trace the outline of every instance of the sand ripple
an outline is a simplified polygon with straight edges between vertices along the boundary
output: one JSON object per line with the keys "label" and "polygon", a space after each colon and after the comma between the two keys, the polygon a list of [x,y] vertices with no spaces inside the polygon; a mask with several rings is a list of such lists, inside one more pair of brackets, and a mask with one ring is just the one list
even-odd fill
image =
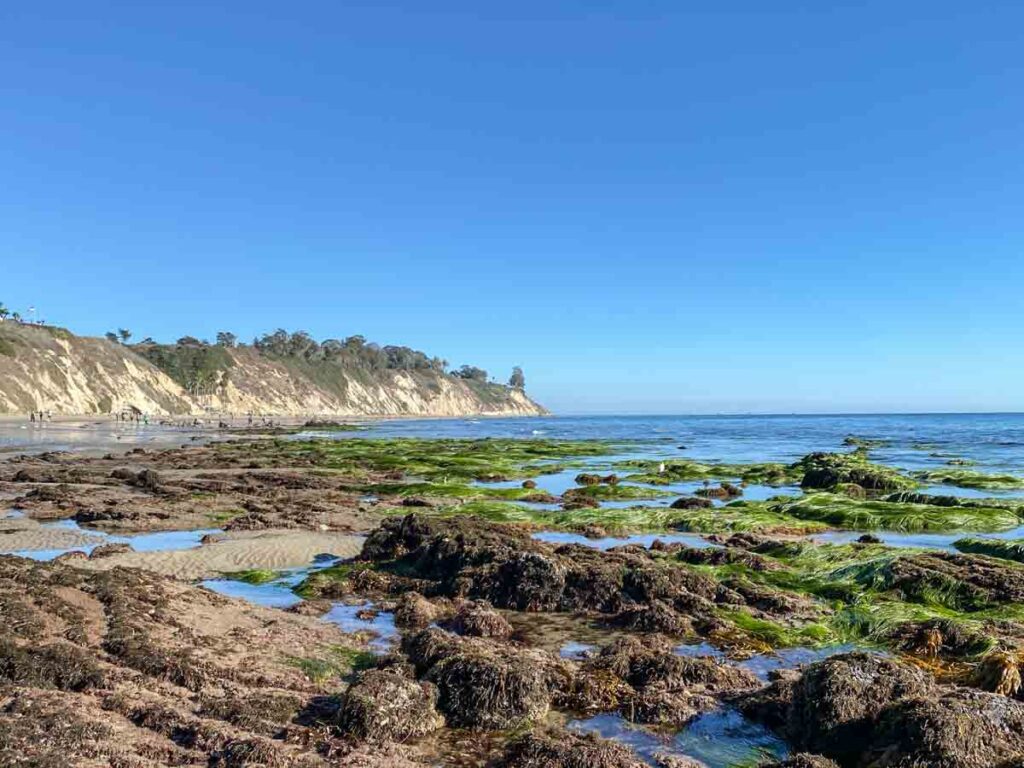
{"label": "sand ripple", "polygon": [[118,566],[135,567],[187,580],[214,578],[224,573],[248,569],[282,569],[309,565],[318,554],[329,554],[345,558],[357,555],[361,550],[364,537],[337,533],[284,530],[271,530],[231,535],[227,540],[213,542],[193,549],[156,552],[130,552],[81,563],[82,567],[97,569],[107,569]]}

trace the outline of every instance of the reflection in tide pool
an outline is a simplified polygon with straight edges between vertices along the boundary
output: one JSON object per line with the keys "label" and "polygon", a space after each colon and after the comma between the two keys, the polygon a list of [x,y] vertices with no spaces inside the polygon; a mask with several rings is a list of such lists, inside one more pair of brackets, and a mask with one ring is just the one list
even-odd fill
{"label": "reflection in tide pool", "polygon": [[[338,603],[334,604],[329,612],[322,617],[323,620],[337,624],[345,633],[372,632],[375,636],[368,644],[370,652],[385,654],[393,650],[400,635],[395,625],[393,612],[376,611],[371,601],[366,602],[349,605]],[[359,616],[363,613],[364,617]]]}
{"label": "reflection in tide pool", "polygon": [[286,584],[277,581],[263,584],[251,584],[241,581],[226,579],[214,579],[201,582],[201,586],[223,595],[234,598],[239,598],[263,607],[286,609],[299,603],[303,600],[291,591],[291,587]]}
{"label": "reflection in tide pool", "polygon": [[746,718],[735,709],[722,708],[697,717],[673,737],[661,736],[631,724],[618,715],[605,714],[569,723],[569,729],[579,732],[592,733],[621,742],[632,748],[648,763],[655,764],[654,757],[660,755],[695,758],[710,768],[728,768],[737,764],[755,763],[761,758],[782,758],[788,753],[785,743],[764,727]]}
{"label": "reflection in tide pool", "polygon": [[[857,650],[868,650],[874,653],[883,653],[867,647],[850,644],[841,644],[815,648],[809,647],[799,647],[779,649],[770,653],[756,654],[735,664],[753,673],[763,680],[767,680],[771,672],[782,669],[793,669],[819,661],[834,655]],[[705,642],[677,646],[673,651],[678,655],[696,657],[710,657],[722,660],[728,658],[723,651]]]}
{"label": "reflection in tide pool", "polygon": [[667,544],[674,543],[680,543],[693,548],[720,548],[720,545],[714,544],[696,534],[678,533],[666,533],[644,534],[621,537],[589,538],[579,534],[551,531],[534,533],[532,537],[536,540],[557,545],[568,544],[577,544],[596,549],[605,550],[615,547],[627,545],[638,545],[648,548],[652,545],[654,541],[659,540]]}
{"label": "reflection in tide pool", "polygon": [[591,652],[597,649],[598,645],[576,641],[567,641],[559,648],[559,654],[561,658],[572,659],[581,659],[587,656]]}

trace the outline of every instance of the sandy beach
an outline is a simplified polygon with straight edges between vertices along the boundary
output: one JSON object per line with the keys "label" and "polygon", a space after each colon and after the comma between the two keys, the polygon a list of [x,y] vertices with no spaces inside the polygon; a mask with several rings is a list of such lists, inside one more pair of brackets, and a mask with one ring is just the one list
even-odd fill
{"label": "sandy beach", "polygon": [[266,531],[223,534],[228,538],[192,549],[149,552],[131,552],[83,561],[82,567],[103,570],[118,567],[134,567],[184,580],[195,581],[247,569],[276,570],[307,566],[318,555],[331,555],[342,558],[352,557],[360,553],[364,537],[340,534],[285,530],[270,530]]}

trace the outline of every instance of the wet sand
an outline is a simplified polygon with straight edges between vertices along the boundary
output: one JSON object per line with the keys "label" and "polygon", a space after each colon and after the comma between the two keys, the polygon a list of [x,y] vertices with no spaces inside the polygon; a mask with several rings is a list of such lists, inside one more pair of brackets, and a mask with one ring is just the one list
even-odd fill
{"label": "wet sand", "polygon": [[46,525],[25,517],[0,518],[0,552],[16,552],[21,551],[71,549],[78,547],[89,547],[104,543],[105,537],[101,534]]}
{"label": "wet sand", "polygon": [[364,537],[333,533],[320,533],[290,530],[269,530],[265,531],[225,534],[226,540],[213,542],[193,549],[146,552],[130,552],[82,562],[81,567],[104,570],[116,567],[131,567],[190,581],[213,578],[223,574],[249,569],[274,570],[307,566],[319,555],[331,555],[341,558],[350,558],[360,553]]}
{"label": "wet sand", "polygon": [[[307,566],[319,555],[331,555],[341,558],[353,557],[361,551],[363,537],[339,533],[271,529],[259,531],[241,531],[216,534],[213,541],[193,548],[127,552],[89,560],[80,560],[78,566],[98,570],[105,570],[116,567],[137,567],[151,572],[191,581],[216,577],[222,574],[249,569],[263,569],[274,570]],[[0,552],[52,552],[58,550],[88,549],[109,542],[108,538],[98,533],[51,524],[43,524],[25,517],[0,519]]]}

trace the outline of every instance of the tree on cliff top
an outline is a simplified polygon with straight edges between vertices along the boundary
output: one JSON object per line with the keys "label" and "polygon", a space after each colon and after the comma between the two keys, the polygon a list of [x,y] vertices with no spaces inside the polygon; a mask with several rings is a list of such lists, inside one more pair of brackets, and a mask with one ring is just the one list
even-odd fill
{"label": "tree on cliff top", "polygon": [[512,388],[521,390],[525,389],[525,376],[520,366],[514,366],[513,370],[508,382],[508,386]]}
{"label": "tree on cliff top", "polygon": [[452,374],[463,379],[482,382],[486,382],[488,378],[488,374],[486,370],[480,368],[475,366],[464,365]]}

